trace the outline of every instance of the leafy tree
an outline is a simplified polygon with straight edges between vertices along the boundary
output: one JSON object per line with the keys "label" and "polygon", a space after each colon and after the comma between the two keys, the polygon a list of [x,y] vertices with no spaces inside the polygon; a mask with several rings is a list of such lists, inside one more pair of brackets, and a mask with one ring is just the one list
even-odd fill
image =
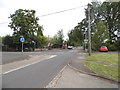
{"label": "leafy tree", "polygon": [[37,42],[41,42],[36,39],[41,35],[42,37],[43,35],[43,27],[38,24],[38,22],[39,18],[35,16],[36,11],[34,10],[27,10],[19,9],[17,10],[16,10],[14,14],[11,14],[9,18],[11,19],[11,21],[8,26],[14,31],[13,34],[13,42],[16,44],[20,44],[20,37],[24,36],[23,37],[25,38],[25,42],[23,43],[28,44],[30,44],[26,46],[34,46],[32,45],[31,45],[33,41],[37,43]]}
{"label": "leafy tree", "polygon": [[[82,31],[83,28],[82,25],[79,25],[79,24],[75,28],[68,33],[68,37],[69,37],[69,43],[67,44],[74,45],[74,46],[79,46],[83,44],[83,39],[84,39],[84,37]],[[81,23],[82,24],[82,23]],[[85,29],[85,28],[84,29]]]}
{"label": "leafy tree", "polygon": [[0,45],[2,42],[2,37],[0,35]]}
{"label": "leafy tree", "polygon": [[62,29],[58,31],[57,34],[56,34],[51,38],[48,40],[53,43],[53,48],[61,48],[64,40],[63,41],[64,36],[63,31]]}
{"label": "leafy tree", "polygon": [[17,39],[17,42],[19,42],[20,37],[23,36],[27,42],[28,42],[32,41],[30,40],[30,36],[35,36],[35,32],[36,34],[39,27],[38,23],[38,19],[39,21],[38,17],[35,17],[35,11],[33,10],[28,10],[24,9],[26,10],[21,9],[17,9],[19,10],[16,10],[14,14],[10,15],[11,21],[8,26],[12,29],[13,29],[14,33],[13,31],[13,37],[14,35]]}
{"label": "leafy tree", "polygon": [[13,43],[13,37],[9,35],[4,36],[6,37],[2,37],[2,43],[4,44],[4,48],[3,46],[4,50],[6,47],[6,50],[15,49],[14,47],[15,47]]}
{"label": "leafy tree", "polygon": [[63,34],[63,30],[62,29],[58,31],[57,34],[57,44],[62,45],[64,40],[63,41],[64,35]]}
{"label": "leafy tree", "polygon": [[8,35],[6,35],[3,39],[3,44],[6,45],[11,46],[13,44],[13,40],[12,36]]}
{"label": "leafy tree", "polygon": [[[105,24],[109,32],[109,41],[110,43],[114,43],[117,39],[116,40],[117,36],[115,33],[115,32],[119,30],[120,26],[119,24],[120,22],[119,17],[120,19],[119,9],[120,11],[120,1],[118,2],[106,2],[102,3],[98,2],[92,2],[91,5],[90,9],[91,23],[91,28],[94,33],[94,28],[97,24],[98,23],[101,21],[105,22]],[[86,20],[89,20],[87,19],[88,17],[88,7],[86,10]]]}
{"label": "leafy tree", "polygon": [[99,22],[95,28],[95,31],[93,36],[92,37],[92,49],[95,50],[99,50],[100,46],[104,45],[105,41],[109,40],[109,33],[104,22],[100,21],[102,22]]}
{"label": "leafy tree", "polygon": [[40,35],[38,36],[37,37],[37,46],[38,48],[42,48],[43,46],[47,45],[48,41],[48,38],[44,36]]}
{"label": "leafy tree", "polygon": [[44,30],[42,26],[38,26],[37,35],[38,37],[39,35],[43,36],[43,30]]}
{"label": "leafy tree", "polygon": [[117,39],[116,40],[117,36],[117,35],[114,33],[120,29],[120,24],[119,26],[120,22],[120,19],[119,21],[120,17],[120,12],[119,14],[120,10],[120,1],[118,2],[104,2],[101,7],[101,8],[105,8],[102,10],[102,15],[104,16],[104,20],[106,23],[107,27],[109,31],[109,33],[110,41],[109,39],[110,43],[114,43]]}
{"label": "leafy tree", "polygon": [[0,35],[0,51],[2,51],[2,37]]}
{"label": "leafy tree", "polygon": [[[98,23],[102,22],[100,21],[104,22],[104,25],[107,29],[109,33],[107,34],[109,34],[108,43],[111,44],[115,44],[117,46],[119,45],[115,43],[117,43],[117,34],[116,36],[115,32],[118,32],[120,27],[119,22],[120,24],[120,19],[119,21],[120,16],[119,12],[120,8],[120,1],[118,2],[102,2],[104,3],[97,2],[93,2],[89,5],[91,5],[90,8],[90,16],[91,22],[90,20],[91,26],[91,31],[95,33],[96,33],[96,26],[98,26]],[[81,26],[82,28],[83,26],[83,30],[86,31],[88,27],[88,8],[86,8],[85,11],[86,18],[85,18],[79,23]],[[99,47],[99,43],[95,43],[98,45]]]}

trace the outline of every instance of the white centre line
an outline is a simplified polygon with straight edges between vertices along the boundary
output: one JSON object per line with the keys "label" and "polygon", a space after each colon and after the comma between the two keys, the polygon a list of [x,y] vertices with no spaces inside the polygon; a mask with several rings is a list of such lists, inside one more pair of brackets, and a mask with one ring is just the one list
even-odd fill
{"label": "white centre line", "polygon": [[[41,62],[42,61],[37,61],[32,63],[19,67],[20,68],[16,68],[3,73],[3,75],[7,74],[11,72],[16,71],[20,69],[24,68],[31,65]],[[47,59],[45,60],[47,60],[57,56],[58,55],[52,55]]]}

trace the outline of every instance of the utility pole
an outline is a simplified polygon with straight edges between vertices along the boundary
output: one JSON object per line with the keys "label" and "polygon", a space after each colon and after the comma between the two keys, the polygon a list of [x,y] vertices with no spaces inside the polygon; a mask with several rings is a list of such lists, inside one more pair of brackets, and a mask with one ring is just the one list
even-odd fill
{"label": "utility pole", "polygon": [[91,54],[91,32],[90,19],[90,4],[88,4],[88,49],[89,57]]}

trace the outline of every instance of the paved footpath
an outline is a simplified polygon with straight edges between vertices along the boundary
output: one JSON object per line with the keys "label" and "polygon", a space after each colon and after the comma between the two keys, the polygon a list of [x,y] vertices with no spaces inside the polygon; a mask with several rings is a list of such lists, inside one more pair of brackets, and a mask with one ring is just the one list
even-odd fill
{"label": "paved footpath", "polygon": [[85,74],[83,74],[73,69],[68,66],[66,67],[65,68],[61,74],[61,75],[52,81],[53,82],[46,87],[49,88],[118,88],[118,85],[117,85],[113,83],[111,83],[105,80],[100,79],[96,77]]}
{"label": "paved footpath", "polygon": [[72,57],[73,60],[62,70],[61,71],[48,85],[48,86],[45,87],[50,88],[116,88],[116,89],[118,88],[118,84],[116,83],[114,83],[111,81],[104,79],[94,76],[88,74],[96,74],[90,70],[86,67],[84,65],[86,55],[85,51],[81,48],[80,47],[77,53],[76,53],[74,57]]}

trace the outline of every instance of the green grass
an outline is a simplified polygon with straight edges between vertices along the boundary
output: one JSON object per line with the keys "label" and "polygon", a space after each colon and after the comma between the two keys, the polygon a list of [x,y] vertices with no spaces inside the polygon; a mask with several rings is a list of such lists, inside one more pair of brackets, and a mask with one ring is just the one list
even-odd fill
{"label": "green grass", "polygon": [[[85,62],[85,66],[89,68],[97,74],[102,76],[107,77],[111,79],[118,80],[120,80],[120,75],[118,75],[118,67],[106,66],[105,65],[97,64],[90,62]],[[120,73],[119,72],[119,74],[120,74]]]}
{"label": "green grass", "polygon": [[92,54],[92,55],[87,57],[87,60],[90,61],[100,62],[108,64],[113,64],[118,65],[118,54],[114,54],[106,53],[100,53],[98,54]]}

